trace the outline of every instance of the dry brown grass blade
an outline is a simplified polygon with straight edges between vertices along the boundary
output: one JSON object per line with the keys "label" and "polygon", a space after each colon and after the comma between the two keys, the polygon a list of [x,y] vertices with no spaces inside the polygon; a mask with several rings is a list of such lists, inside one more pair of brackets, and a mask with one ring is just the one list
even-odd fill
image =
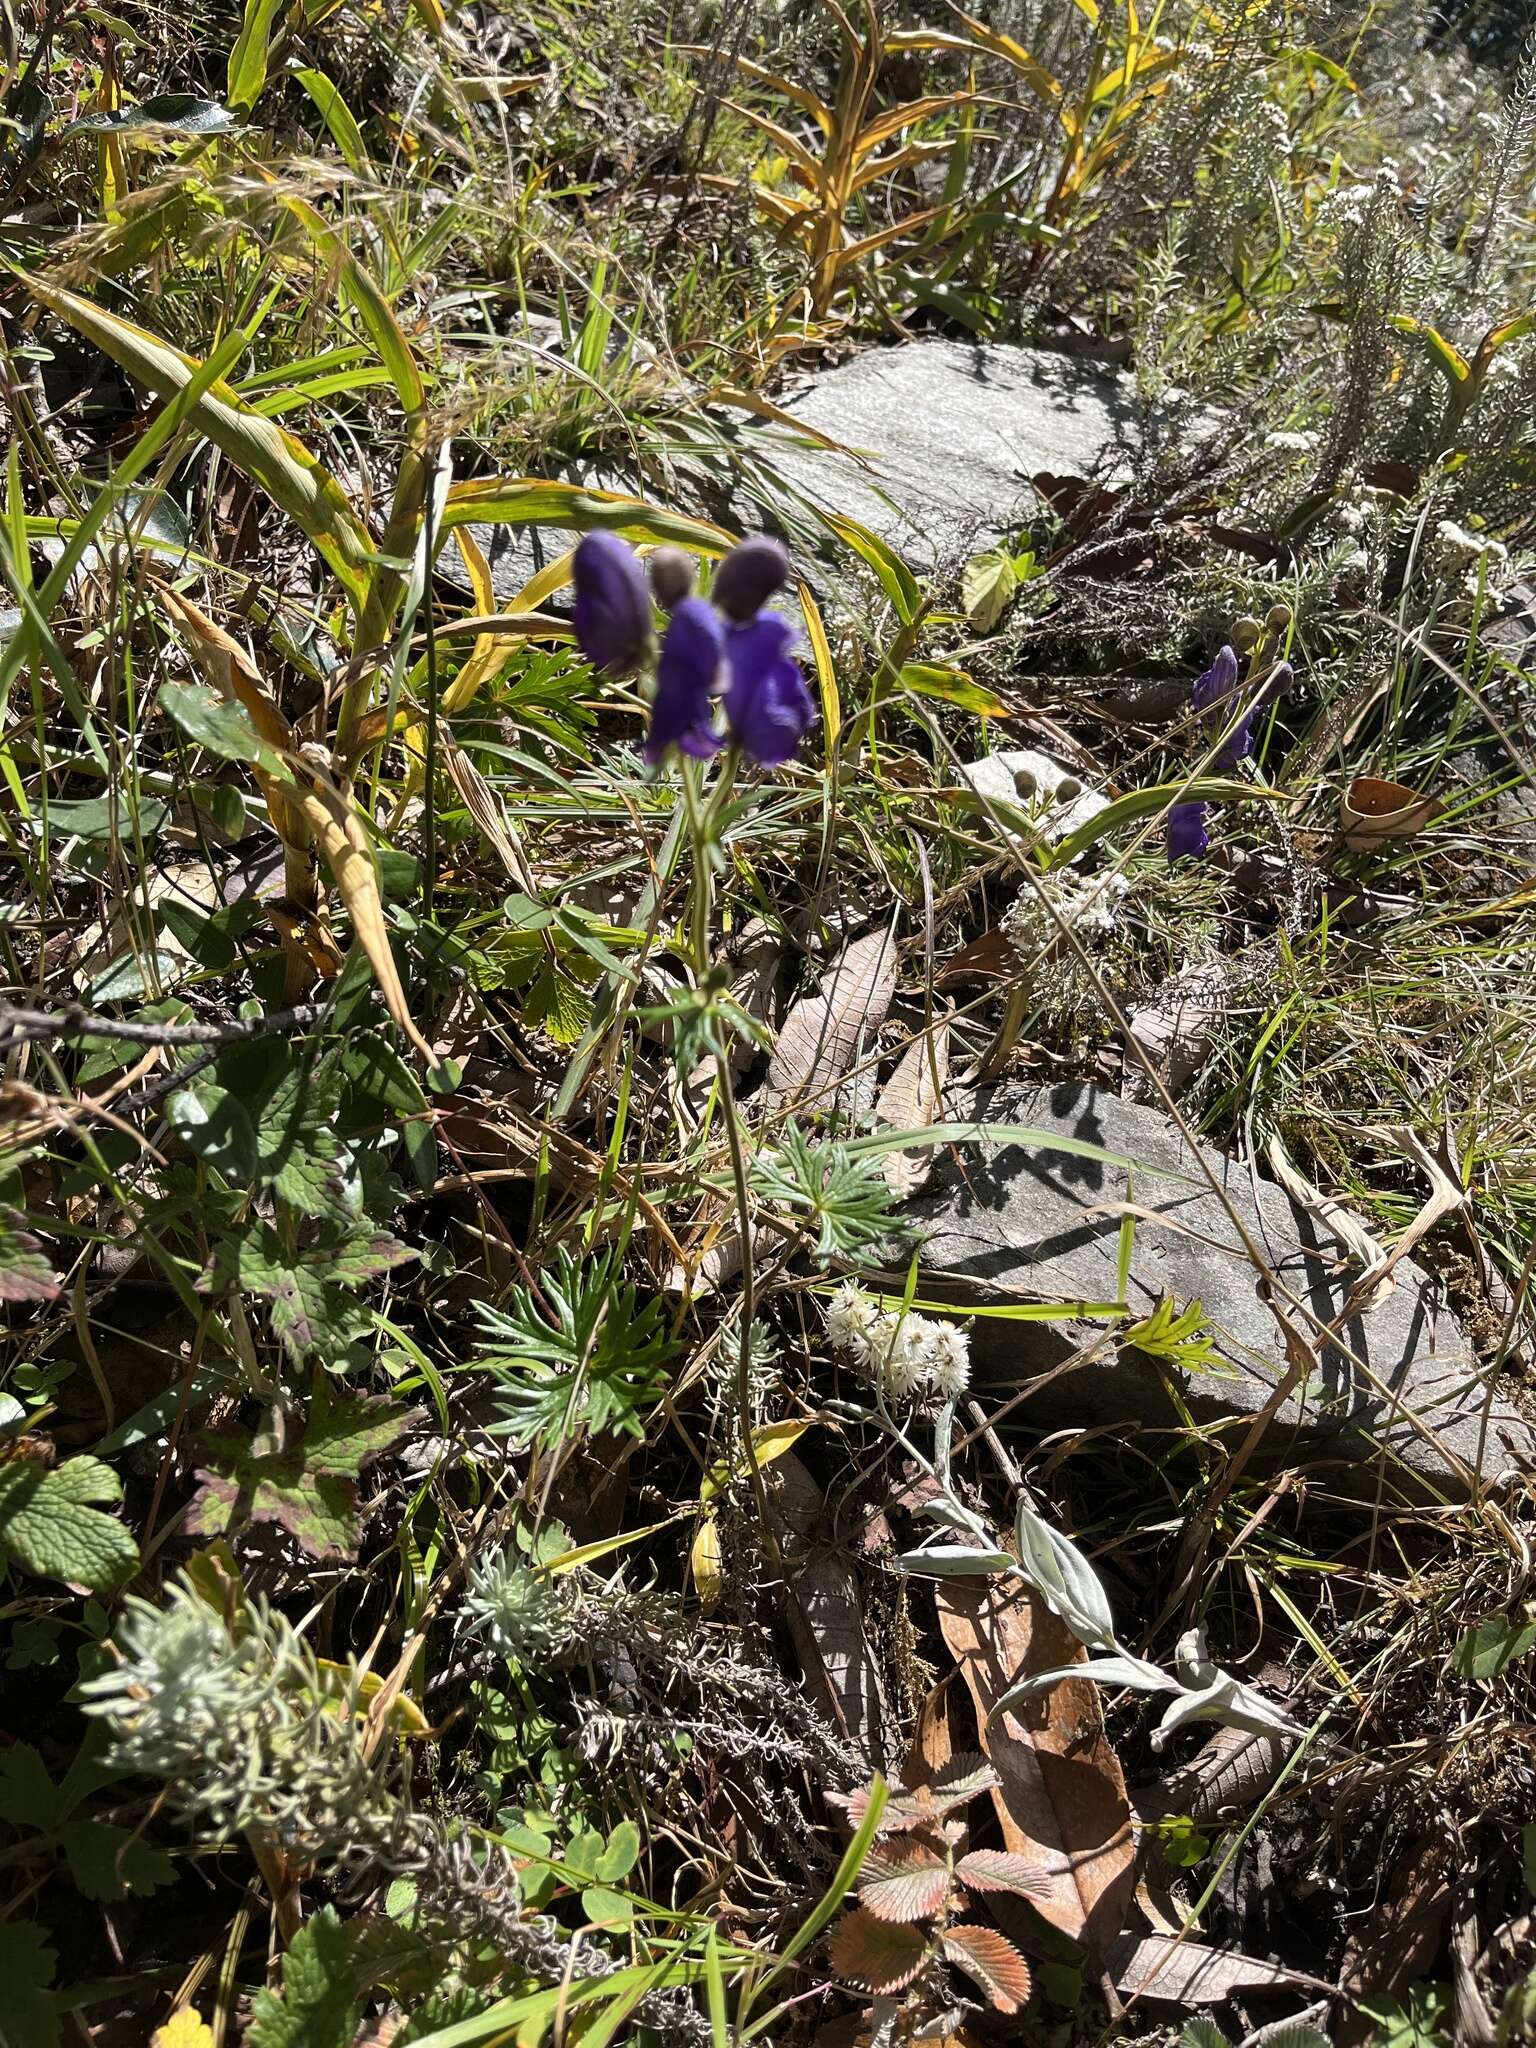
{"label": "dry brown grass blade", "polygon": [[367,955],[392,1020],[431,1067],[437,1057],[411,1017],[391,948],[375,864],[363,825],[353,804],[323,773],[313,771],[299,795],[304,814],[353,924],[355,935]]}
{"label": "dry brown grass blade", "polygon": [[[876,1102],[876,1119],[899,1130],[915,1130],[932,1124],[938,1116],[949,1071],[949,1024],[941,1019],[915,1039],[902,1056]],[[931,1148],[915,1154],[889,1153],[882,1159],[882,1172],[888,1187],[899,1200],[918,1193],[931,1173],[935,1156]]]}
{"label": "dry brown grass blade", "polygon": [[939,1584],[937,1602],[941,1631],[972,1695],[984,1746],[1002,1783],[992,1795],[1007,1847],[1032,1863],[1041,1878],[1030,1904],[1051,1924],[1102,1959],[1119,1933],[1132,1892],[1135,1853],[1130,1806],[1122,1770],[1104,1731],[1099,1692],[1091,1681],[1066,1680],[1042,1696],[988,1721],[993,1703],[1024,1675],[1086,1660],[1080,1641],[1025,1587],[1018,1583],[953,1580]]}
{"label": "dry brown grass blade", "polygon": [[893,924],[847,946],[824,978],[816,994],[801,999],[789,1011],[770,1062],[767,1085],[776,1106],[821,1106],[853,1063],[864,1031],[877,1028],[888,1010],[898,976]]}

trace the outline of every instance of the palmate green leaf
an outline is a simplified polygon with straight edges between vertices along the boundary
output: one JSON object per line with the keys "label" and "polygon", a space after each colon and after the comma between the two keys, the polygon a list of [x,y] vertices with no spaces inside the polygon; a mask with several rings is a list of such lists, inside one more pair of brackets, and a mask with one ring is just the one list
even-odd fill
{"label": "palmate green leaf", "polygon": [[176,1872],[171,1859],[140,1839],[134,1831],[116,1824],[92,1819],[70,1820],[61,1826],[56,1835],[77,1889],[85,1899],[119,1901],[131,1896],[142,1896],[175,1882]]}
{"label": "palmate green leaf", "polygon": [[335,1357],[359,1335],[363,1326],[355,1289],[417,1254],[385,1231],[364,1226],[345,1238],[332,1236],[298,1251],[290,1251],[276,1228],[263,1221],[236,1240],[222,1240],[208,1271],[208,1285],[225,1292],[237,1288],[266,1300],[274,1331],[296,1362],[318,1355]]}
{"label": "palmate green leaf", "polygon": [[1000,545],[969,558],[962,573],[961,588],[962,605],[972,626],[985,634],[997,625],[1007,610],[1018,588],[1018,575],[1010,549]]}
{"label": "palmate green leaf", "polygon": [[315,1558],[354,1558],[359,1540],[358,1483],[365,1466],[391,1447],[421,1412],[381,1398],[353,1395],[335,1388],[322,1373],[316,1379],[305,1424],[278,1448],[268,1438],[221,1435],[208,1437],[205,1448],[220,1468],[199,1469],[200,1488],[184,1524],[190,1533],[210,1537],[222,1535],[240,1519],[275,1521]]}
{"label": "palmate green leaf", "polygon": [[190,1085],[171,1094],[166,1104],[166,1120],[171,1129],[195,1155],[238,1186],[256,1177],[257,1140],[247,1109],[238,1096],[222,1088],[206,1076],[198,1076]]}
{"label": "palmate green leaf", "polygon": [[245,2048],[350,2048],[362,2012],[362,1996],[368,1973],[359,1967],[354,1939],[333,1906],[327,1905],[311,1915],[297,1933],[284,1956],[282,1991],[259,1990],[254,2001]]}
{"label": "palmate green leaf", "polygon": [[0,1553],[36,1575],[52,1577],[100,1591],[112,1590],[138,1567],[138,1545],[120,1520],[99,1511],[99,1503],[116,1505],[122,1500],[122,1485],[113,1469],[94,1457],[80,1455],[51,1470],[22,1457],[0,1466]]}

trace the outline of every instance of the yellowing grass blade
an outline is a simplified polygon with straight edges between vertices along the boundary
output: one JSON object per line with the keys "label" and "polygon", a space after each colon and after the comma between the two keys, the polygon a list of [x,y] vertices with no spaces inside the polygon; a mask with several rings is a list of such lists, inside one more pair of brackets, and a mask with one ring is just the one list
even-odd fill
{"label": "yellowing grass blade", "polygon": [[817,604],[808,586],[802,582],[797,587],[818,682],[822,713],[824,758],[830,763],[835,755],[841,727],[840,699],[831,649]]}
{"label": "yellowing grass blade", "polygon": [[392,1020],[431,1067],[437,1059],[411,1016],[392,953],[374,859],[363,825],[351,800],[322,774],[313,774],[300,790],[299,799],[316,843],[329,868],[338,891],[351,918],[356,937],[367,956]]}
{"label": "yellowing grass blade", "polygon": [[[370,538],[338,482],[297,439],[243,402],[223,379],[216,380],[192,408],[190,422],[262,489],[304,532],[356,604],[362,604],[371,552]],[[141,383],[166,400],[175,397],[202,368],[197,359],[79,295],[18,272],[31,294]]]}
{"label": "yellowing grass blade", "polygon": [[671,542],[712,556],[726,552],[736,537],[714,523],[659,509],[640,499],[539,478],[493,479],[471,480],[454,486],[448,493],[441,524],[445,532],[469,523],[548,526],[579,531],[603,527],[635,542]]}

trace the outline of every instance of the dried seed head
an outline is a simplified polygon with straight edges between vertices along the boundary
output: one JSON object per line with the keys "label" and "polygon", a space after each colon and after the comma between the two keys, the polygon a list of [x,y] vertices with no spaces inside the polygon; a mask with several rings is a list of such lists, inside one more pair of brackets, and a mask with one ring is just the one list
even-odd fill
{"label": "dried seed head", "polygon": [[695,581],[696,565],[693,557],[679,547],[664,545],[654,550],[649,558],[648,565],[651,588],[658,604],[669,613],[692,594]]}

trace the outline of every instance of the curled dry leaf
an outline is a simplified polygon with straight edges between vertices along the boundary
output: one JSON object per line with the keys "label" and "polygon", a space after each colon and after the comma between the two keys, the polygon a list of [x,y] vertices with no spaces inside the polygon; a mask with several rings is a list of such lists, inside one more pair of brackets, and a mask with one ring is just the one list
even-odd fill
{"label": "curled dry leaf", "polygon": [[1140,1789],[1134,1796],[1138,1813],[1147,1820],[1171,1813],[1188,1814],[1198,1825],[1253,1804],[1271,1789],[1295,1747],[1295,1738],[1282,1734],[1268,1734],[1233,1728],[1218,1728],[1189,1764]]}
{"label": "curled dry leaf", "polygon": [[[949,1024],[940,1020],[909,1044],[874,1105],[877,1120],[899,1130],[922,1129],[938,1118],[949,1069]],[[898,1199],[905,1199],[919,1192],[933,1170],[934,1151],[930,1148],[911,1154],[892,1152],[882,1158],[882,1172],[887,1185]]]}
{"label": "curled dry leaf", "polygon": [[834,1974],[874,1993],[894,1992],[912,1983],[919,1974],[927,1957],[927,1939],[916,1927],[884,1921],[862,1907],[853,1909],[840,1921],[830,1937],[829,1958]]}
{"label": "curled dry leaf", "polygon": [[1443,806],[1440,799],[1398,783],[1367,777],[1356,778],[1340,801],[1340,814],[1345,846],[1352,851],[1372,851],[1387,839],[1413,837],[1441,814]]}
{"label": "curled dry leaf", "polygon": [[980,1986],[992,2007],[1003,2013],[1017,2012],[1028,2000],[1033,1983],[1027,1962],[1001,1932],[989,1927],[965,1924],[948,1928],[941,1939],[945,1957],[972,1978]]}
{"label": "curled dry leaf", "polygon": [[1127,1793],[1120,1764],[1104,1733],[1099,1691],[1091,1681],[1070,1679],[988,1722],[994,1702],[1025,1676],[1085,1661],[1086,1653],[1075,1635],[1018,1581],[955,1581],[940,1583],[937,1598],[941,1630],[972,1695],[985,1746],[1001,1782],[992,1796],[1006,1844],[1040,1880],[1030,1902],[1043,1919],[1102,1956],[1120,1930],[1133,1887],[1135,1851]]}
{"label": "curled dry leaf", "polygon": [[893,925],[870,934],[844,949],[814,994],[795,1003],[786,1018],[770,1062],[767,1087],[776,1107],[791,1103],[812,1107],[824,1104],[855,1059],[863,1035],[876,1029],[886,1016],[897,980],[897,958]]}

